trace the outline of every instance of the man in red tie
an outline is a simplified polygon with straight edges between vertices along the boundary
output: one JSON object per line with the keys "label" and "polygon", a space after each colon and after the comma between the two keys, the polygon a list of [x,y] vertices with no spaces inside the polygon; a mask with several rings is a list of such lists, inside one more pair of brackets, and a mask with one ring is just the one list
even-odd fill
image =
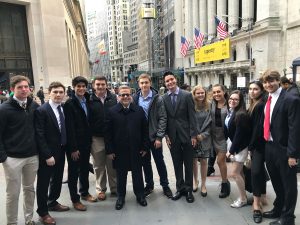
{"label": "man in red tie", "polygon": [[266,163],[273,187],[276,194],[276,198],[273,204],[274,208],[270,211],[263,213],[264,218],[279,218],[279,219],[270,223],[270,225],[295,225],[295,217],[294,213],[297,200],[297,180],[296,171],[297,159],[300,155],[300,140],[298,136],[300,132],[300,102],[299,98],[294,97],[280,87],[280,74],[276,71],[268,70],[262,75],[262,79],[265,90],[269,93],[269,96],[265,106],[264,129],[264,138],[266,141],[265,151],[266,157]]}

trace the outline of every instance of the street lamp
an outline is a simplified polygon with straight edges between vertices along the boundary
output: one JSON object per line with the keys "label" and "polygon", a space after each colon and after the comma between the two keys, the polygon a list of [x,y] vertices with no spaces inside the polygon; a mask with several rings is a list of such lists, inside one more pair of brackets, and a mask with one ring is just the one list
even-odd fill
{"label": "street lamp", "polygon": [[263,49],[259,49],[255,50],[252,52],[251,46],[249,49],[249,64],[250,62],[249,67],[249,78],[251,82],[252,78],[252,74],[251,73],[252,71],[251,72],[252,66],[252,57],[255,52],[263,52]]}
{"label": "street lamp", "polygon": [[142,19],[146,19],[147,20],[148,34],[148,67],[150,76],[152,76],[152,46],[151,29],[151,19],[155,19],[155,11],[154,4],[149,2],[147,3],[143,3],[144,7],[142,9]]}

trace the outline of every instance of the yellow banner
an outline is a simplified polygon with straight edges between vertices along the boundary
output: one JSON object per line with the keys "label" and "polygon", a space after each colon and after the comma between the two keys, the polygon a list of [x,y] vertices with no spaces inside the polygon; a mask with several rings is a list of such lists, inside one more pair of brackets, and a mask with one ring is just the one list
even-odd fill
{"label": "yellow banner", "polygon": [[230,58],[230,42],[228,37],[227,39],[208,45],[204,46],[199,49],[195,49],[194,52],[195,64],[200,63],[206,62],[213,61]]}

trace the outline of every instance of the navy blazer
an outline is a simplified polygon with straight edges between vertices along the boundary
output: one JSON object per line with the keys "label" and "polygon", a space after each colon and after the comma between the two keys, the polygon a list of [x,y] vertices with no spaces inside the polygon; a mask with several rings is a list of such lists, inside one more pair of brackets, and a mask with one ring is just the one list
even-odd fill
{"label": "navy blazer", "polygon": [[285,154],[285,156],[293,158],[300,158],[300,140],[299,136],[300,132],[300,98],[296,97],[282,89],[282,90],[273,110],[271,119],[270,130],[276,150]]}
{"label": "navy blazer", "polygon": [[35,122],[36,138],[40,155],[40,160],[45,160],[50,158],[53,156],[56,160],[61,157],[62,153],[64,156],[64,151],[61,146],[61,133],[59,127],[58,122],[53,110],[48,102],[39,107],[35,112]]}
{"label": "navy blazer", "polygon": [[229,151],[232,154],[238,153],[244,149],[249,145],[251,133],[251,127],[249,115],[245,112],[240,112],[239,116],[238,114],[238,119],[236,120],[237,117],[236,112],[233,112],[228,124],[228,129],[226,125],[224,127],[225,139],[229,138],[230,139],[232,143],[231,147]]}

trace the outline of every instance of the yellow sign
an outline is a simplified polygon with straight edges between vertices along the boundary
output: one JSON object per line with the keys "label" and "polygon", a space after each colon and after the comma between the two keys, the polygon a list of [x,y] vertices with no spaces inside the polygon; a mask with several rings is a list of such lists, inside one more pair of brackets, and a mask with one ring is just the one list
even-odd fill
{"label": "yellow sign", "polygon": [[155,8],[142,8],[141,11],[141,18],[144,19],[155,19],[156,17],[156,13]]}
{"label": "yellow sign", "polygon": [[229,39],[224,39],[226,40],[221,41],[208,45],[204,46],[199,49],[195,49],[194,52],[195,64],[200,63],[206,62],[213,61],[230,58],[230,43]]}

